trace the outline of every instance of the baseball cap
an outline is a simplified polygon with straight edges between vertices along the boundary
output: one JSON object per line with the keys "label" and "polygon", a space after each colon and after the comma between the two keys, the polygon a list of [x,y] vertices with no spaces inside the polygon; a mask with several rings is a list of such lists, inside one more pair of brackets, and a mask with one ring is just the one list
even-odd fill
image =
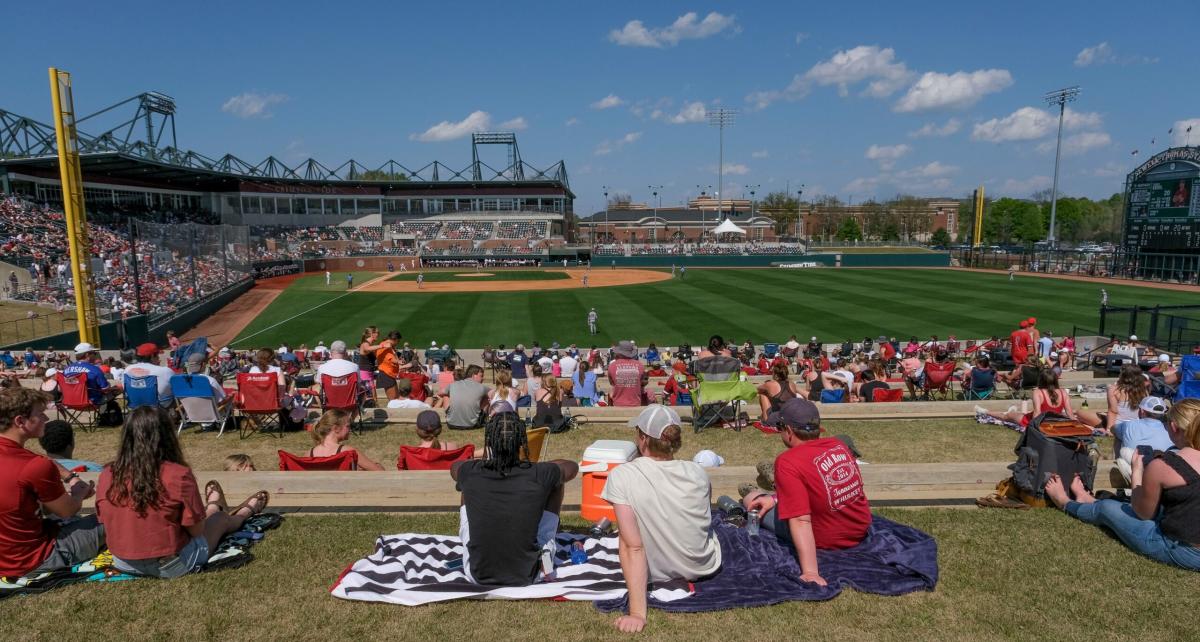
{"label": "baseball cap", "polygon": [[160,350],[156,344],[148,342],[138,345],[136,348],[136,354],[140,357],[153,357],[160,353]]}
{"label": "baseball cap", "polygon": [[636,417],[628,422],[628,427],[637,427],[648,436],[657,439],[661,438],[664,431],[670,426],[681,426],[682,422],[676,411],[669,407],[659,404],[650,404]]}
{"label": "baseball cap", "polygon": [[228,346],[221,348],[218,353],[221,356],[231,356],[232,352]]}
{"label": "baseball cap", "polygon": [[97,349],[91,344],[87,342],[83,342],[76,345],[74,351],[75,355],[81,355],[97,351]]}
{"label": "baseball cap", "polygon": [[1165,354],[1160,354],[1158,358],[1158,361],[1164,363],[1168,363],[1171,361],[1171,357],[1169,355]]}
{"label": "baseball cap", "polygon": [[814,403],[808,400],[799,398],[793,398],[784,404],[777,415],[776,426],[788,426],[798,429],[811,431],[819,428],[820,422],[819,410]]}
{"label": "baseball cap", "polygon": [[1130,335],[1129,339],[1132,341],[1137,341],[1138,339],[1137,335]]}
{"label": "baseball cap", "polygon": [[45,370],[44,377],[48,378],[52,378],[56,376],[59,372],[57,368],[52,367]]}
{"label": "baseball cap", "polygon": [[1167,412],[1168,408],[1165,401],[1159,397],[1153,396],[1148,396],[1143,399],[1139,405],[1139,409],[1147,413],[1154,415],[1161,415]]}
{"label": "baseball cap", "polygon": [[1023,320],[1019,322],[1019,327],[1023,328],[1027,328],[1029,324],[1027,320]]}
{"label": "baseball cap", "polygon": [[433,348],[437,348],[437,344],[438,345],[436,341],[431,341],[431,347]]}
{"label": "baseball cap", "polygon": [[1027,320],[1030,325],[1036,325],[1037,321],[1035,317],[1031,317]]}
{"label": "baseball cap", "polygon": [[714,451],[705,449],[697,452],[692,461],[697,464],[703,467],[708,468],[718,467],[722,466],[725,462],[724,458],[716,454]]}
{"label": "baseball cap", "polygon": [[416,419],[416,425],[418,429],[427,430],[437,429],[441,427],[441,419],[437,412],[432,410],[423,410],[418,415]]}

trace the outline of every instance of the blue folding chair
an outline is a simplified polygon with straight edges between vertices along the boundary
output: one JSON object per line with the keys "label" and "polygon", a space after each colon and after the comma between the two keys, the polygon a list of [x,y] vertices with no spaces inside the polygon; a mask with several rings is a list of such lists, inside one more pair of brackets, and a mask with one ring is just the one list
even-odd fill
{"label": "blue folding chair", "polygon": [[144,406],[155,406],[159,404],[157,377],[153,375],[137,377],[126,374],[123,379],[124,391],[126,398],[127,409],[132,410]]}
{"label": "blue folding chair", "polygon": [[779,351],[779,343],[765,343],[763,347],[763,355],[769,360],[773,360]]}
{"label": "blue folding chair", "polygon": [[178,435],[187,424],[219,425],[218,437],[222,435],[230,416],[233,404],[226,404],[223,410],[217,400],[216,394],[208,377],[198,374],[181,374],[172,376],[169,382],[173,395],[178,402],[181,410],[181,421],[177,430]]}
{"label": "blue folding chair", "polygon": [[820,402],[824,404],[841,403],[845,402],[846,389],[842,388],[836,389],[826,389],[821,391],[820,398]]}

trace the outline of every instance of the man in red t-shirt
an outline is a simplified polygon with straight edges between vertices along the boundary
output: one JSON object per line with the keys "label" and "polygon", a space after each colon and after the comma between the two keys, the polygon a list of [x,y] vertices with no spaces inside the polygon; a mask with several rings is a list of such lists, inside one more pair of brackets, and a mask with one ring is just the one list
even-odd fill
{"label": "man in red t-shirt", "polygon": [[1019,329],[1013,331],[1010,335],[1010,339],[1011,355],[1015,363],[1023,363],[1025,360],[1032,346],[1032,339],[1028,331],[1028,320],[1021,320]]}
{"label": "man in red t-shirt", "polygon": [[637,359],[637,350],[631,341],[621,341],[614,350],[615,358],[609,365],[607,373],[611,387],[610,395],[613,406],[643,406],[643,381],[644,367]]}
{"label": "man in red t-shirt", "polygon": [[749,507],[759,510],[764,527],[775,532],[779,539],[793,543],[802,572],[800,580],[826,585],[819,572],[816,553],[818,549],[844,549],[856,546],[864,539],[871,524],[872,516],[855,456],[843,441],[835,438],[822,438],[819,411],[811,401],[796,398],[786,402],[780,411],[777,426],[787,450],[776,458],[774,471],[777,500],[762,494],[749,501]]}
{"label": "man in red t-shirt", "polygon": [[32,389],[15,388],[0,391],[0,576],[15,577],[67,567],[93,558],[105,547],[104,531],[94,516],[76,520],[60,528],[56,522],[41,519],[38,512],[39,506],[47,513],[64,519],[74,516],[79,510],[83,501],[94,494],[94,484],[82,482],[75,473],[69,473],[51,460],[24,448],[25,441],[42,437],[47,418],[48,395]]}

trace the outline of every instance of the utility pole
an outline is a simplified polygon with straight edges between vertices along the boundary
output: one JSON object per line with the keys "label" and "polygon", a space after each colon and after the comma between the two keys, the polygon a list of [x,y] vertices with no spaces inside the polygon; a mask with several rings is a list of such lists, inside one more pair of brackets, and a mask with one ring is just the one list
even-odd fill
{"label": "utility pole", "polygon": [[1080,89],[1077,85],[1046,93],[1044,98],[1049,106],[1058,105],[1060,111],[1057,138],[1054,175],[1052,188],[1051,211],[1047,241],[1051,250],[1056,246],[1055,233],[1057,198],[1061,150],[1062,135],[1065,113],[1065,105],[1069,102],[1073,102],[1080,93]]}
{"label": "utility pole", "polygon": [[737,113],[737,110],[721,108],[719,109],[705,111],[710,125],[719,127],[719,148],[717,205],[718,223],[720,223],[721,209],[721,199],[724,198],[723,185],[723,133],[725,128],[734,124]]}

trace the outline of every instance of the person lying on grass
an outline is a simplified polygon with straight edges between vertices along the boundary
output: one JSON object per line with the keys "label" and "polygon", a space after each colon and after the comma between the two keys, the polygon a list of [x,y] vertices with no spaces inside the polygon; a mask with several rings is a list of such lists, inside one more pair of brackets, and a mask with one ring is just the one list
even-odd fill
{"label": "person lying on grass", "polygon": [[974,408],[977,415],[985,415],[1025,427],[1036,417],[1044,413],[1051,413],[1090,425],[1089,420],[1099,424],[1099,418],[1088,412],[1074,410],[1068,393],[1061,386],[1055,373],[1049,369],[1040,370],[1037,387],[1033,392],[1031,408],[1029,412],[1021,412],[1014,406],[1005,412],[987,410],[979,405]]}
{"label": "person lying on grass", "polygon": [[104,525],[115,568],[125,573],[169,579],[200,570],[223,537],[240,529],[247,518],[262,512],[270,498],[266,490],[258,491],[230,513],[221,487],[215,480],[206,483],[203,500],[193,473],[185,461],[168,413],[160,407],[144,406],[133,411],[123,429],[116,459],[100,475],[96,508],[100,520]]}
{"label": "person lying on grass", "polygon": [[658,403],[644,409],[629,425],[635,428],[639,457],[612,470],[600,496],[614,505],[619,533],[619,557],[628,592],[629,613],[616,619],[615,626],[622,632],[640,632],[646,624],[648,583],[679,579],[693,581],[716,573],[721,564],[721,547],[711,528],[711,484],[703,468],[692,461],[673,459],[681,444],[681,420],[674,410]]}
{"label": "person lying on grass", "polygon": [[577,475],[578,465],[571,461],[530,462],[525,425],[517,413],[510,410],[490,416],[485,427],[485,447],[482,459],[455,462],[449,472],[463,498],[460,513],[460,536],[463,546],[463,570],[468,581],[479,584],[501,586],[529,586],[540,576],[540,551],[549,544],[553,545],[558,528],[565,484]]}
{"label": "person lying on grass", "polygon": [[344,444],[348,439],[351,433],[352,413],[339,409],[331,409],[325,411],[309,433],[315,445],[308,453],[308,457],[330,457],[345,452],[357,452],[357,470],[380,471],[385,470],[381,465],[368,457],[364,453]]}
{"label": "person lying on grass", "polygon": [[861,475],[854,455],[844,442],[835,438],[821,438],[820,414],[815,404],[803,399],[794,399],[787,402],[780,413],[777,425],[786,450],[775,459],[774,474],[775,498],[766,493],[749,493],[744,502],[748,509],[758,511],[762,527],[774,533],[782,543],[794,547],[802,573],[800,580],[826,585],[819,571],[816,553],[818,549],[846,549],[858,545],[866,535],[872,518]]}
{"label": "person lying on grass", "polygon": [[1060,477],[1054,474],[1045,485],[1046,494],[1057,507],[1083,522],[1107,528],[1130,549],[1159,562],[1200,572],[1200,399],[1184,399],[1168,412],[1168,431],[1176,449],[1164,452],[1155,451],[1153,459],[1145,461],[1139,452],[1132,456],[1132,503],[1127,503],[1112,499],[1095,499],[1077,476],[1071,481],[1069,491]]}
{"label": "person lying on grass", "polygon": [[42,515],[66,519],[74,517],[80,509],[83,501],[94,494],[94,484],[85,482],[50,459],[26,449],[25,442],[43,437],[48,418],[45,413],[50,397],[38,391],[24,388],[0,390],[0,533],[0,577],[19,577],[30,573],[56,570],[92,559],[103,549],[105,542],[104,528],[94,516],[76,519],[61,527],[57,521],[43,519]]}

